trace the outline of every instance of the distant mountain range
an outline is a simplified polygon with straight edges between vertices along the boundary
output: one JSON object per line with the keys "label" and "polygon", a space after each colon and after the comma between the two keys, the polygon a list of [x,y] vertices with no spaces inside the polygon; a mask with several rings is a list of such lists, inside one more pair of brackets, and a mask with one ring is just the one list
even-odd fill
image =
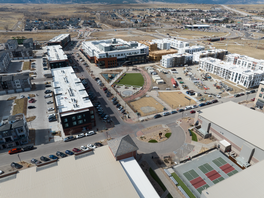
{"label": "distant mountain range", "polygon": [[84,4],[98,3],[107,4],[127,4],[138,3],[139,1],[142,3],[156,2],[173,3],[182,3],[201,4],[263,4],[264,0],[150,0],[152,1],[146,0],[65,0],[16,0],[8,0],[8,2],[5,0],[0,0],[0,3],[23,3],[42,4],[71,4],[75,3]]}

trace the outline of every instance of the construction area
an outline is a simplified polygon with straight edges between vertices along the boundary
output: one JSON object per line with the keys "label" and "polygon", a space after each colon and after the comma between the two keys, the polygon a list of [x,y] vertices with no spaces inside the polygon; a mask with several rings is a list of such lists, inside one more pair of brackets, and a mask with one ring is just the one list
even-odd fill
{"label": "construction area", "polygon": [[168,50],[161,50],[153,51],[149,52],[149,60],[152,61],[156,62],[161,60],[163,55],[174,54],[178,52],[179,51],[174,49],[170,49]]}
{"label": "construction area", "polygon": [[144,97],[140,99],[129,103],[130,107],[136,112],[139,112],[141,116],[145,116],[158,113],[164,111],[164,107],[158,102],[153,98],[151,97]]}
{"label": "construction area", "polygon": [[185,106],[193,105],[197,103],[197,102],[192,99],[180,91],[168,92],[161,92],[160,90],[158,97],[165,102],[171,107],[174,109],[179,108]]}

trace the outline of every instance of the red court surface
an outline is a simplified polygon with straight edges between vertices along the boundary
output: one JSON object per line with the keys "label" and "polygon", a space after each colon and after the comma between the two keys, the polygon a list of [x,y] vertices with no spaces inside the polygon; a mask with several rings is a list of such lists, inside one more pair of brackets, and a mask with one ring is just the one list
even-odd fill
{"label": "red court surface", "polygon": [[189,182],[196,188],[196,189],[206,184],[206,182],[200,177],[198,177],[194,179]]}
{"label": "red court surface", "polygon": [[227,164],[224,165],[220,167],[221,170],[227,174],[228,173],[234,170],[235,170],[231,165],[227,163]]}
{"label": "red court surface", "polygon": [[211,171],[205,174],[208,178],[212,181],[222,176],[215,170],[214,170],[212,171]]}

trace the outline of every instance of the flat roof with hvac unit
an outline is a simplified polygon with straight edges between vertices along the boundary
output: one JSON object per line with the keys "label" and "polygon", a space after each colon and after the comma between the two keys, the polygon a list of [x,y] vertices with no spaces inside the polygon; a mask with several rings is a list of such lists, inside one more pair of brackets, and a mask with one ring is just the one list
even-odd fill
{"label": "flat roof with hvac unit", "polygon": [[63,61],[68,60],[67,56],[62,49],[63,48],[59,45],[54,45],[50,46],[46,46],[47,53],[48,57],[47,57],[49,62]]}
{"label": "flat roof with hvac unit", "polygon": [[87,109],[94,106],[90,100],[85,88],[79,78],[76,76],[72,67],[65,67],[63,68],[59,68],[53,69],[51,70],[53,78],[53,82],[55,98],[58,109],[61,116],[68,115],[77,111],[79,112],[83,110],[85,111],[89,110]]}

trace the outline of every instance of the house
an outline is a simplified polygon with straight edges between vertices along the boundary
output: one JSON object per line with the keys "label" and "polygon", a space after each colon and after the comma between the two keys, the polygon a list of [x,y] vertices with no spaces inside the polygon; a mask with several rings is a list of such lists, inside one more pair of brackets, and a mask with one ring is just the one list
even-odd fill
{"label": "house", "polygon": [[18,48],[18,43],[16,39],[11,39],[7,40],[7,42],[5,44],[6,49],[10,50],[14,50]]}
{"label": "house", "polygon": [[17,114],[15,115],[9,116],[8,119],[1,119],[0,126],[0,149],[10,148],[28,143],[29,139],[28,140],[29,134],[29,130],[26,119],[24,115],[25,114]]}
{"label": "house", "polygon": [[11,60],[9,55],[10,54],[4,51],[2,52],[0,52],[0,72],[6,72],[8,68],[11,61]]}
{"label": "house", "polygon": [[34,43],[32,38],[28,38],[30,39],[26,39],[23,41],[23,45],[26,49],[27,48],[33,49],[34,47]]}

